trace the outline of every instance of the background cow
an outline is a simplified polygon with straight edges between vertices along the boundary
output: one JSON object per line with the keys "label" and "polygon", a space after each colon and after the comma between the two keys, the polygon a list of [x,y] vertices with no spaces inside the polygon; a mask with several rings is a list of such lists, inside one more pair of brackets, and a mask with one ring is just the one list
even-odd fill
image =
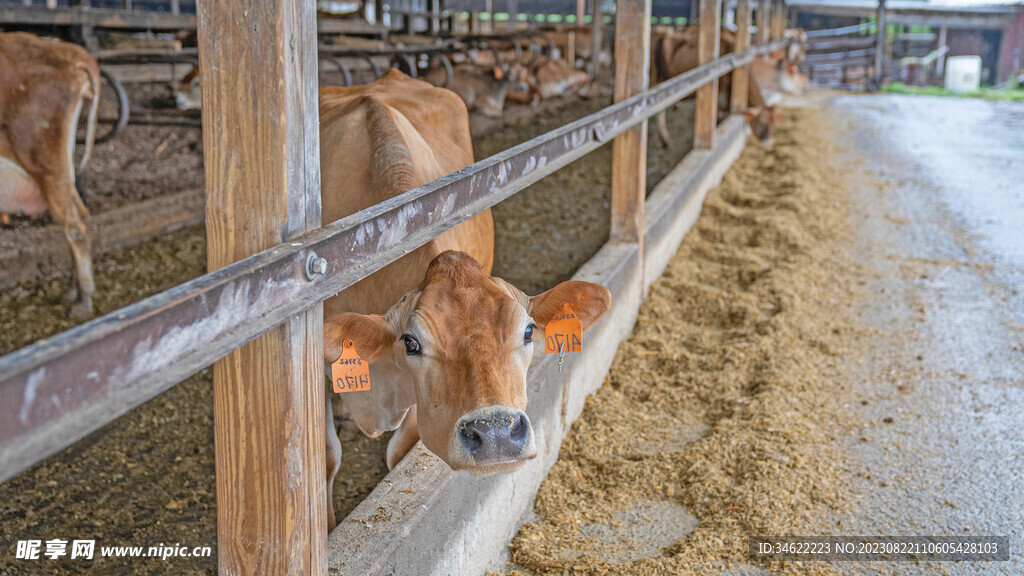
{"label": "background cow", "polygon": [[[466,105],[469,111],[480,113],[487,117],[500,118],[503,113],[506,92],[511,88],[514,92],[526,89],[525,84],[511,78],[498,66],[487,67],[464,63],[454,66],[448,89],[456,93]],[[421,78],[436,86],[442,86],[445,79],[445,69],[435,67],[428,70]]]}
{"label": "background cow", "polygon": [[[325,302],[324,359],[328,365],[341,356],[343,342],[352,339],[359,356],[370,363],[371,390],[343,393],[342,398],[360,429],[370,437],[398,428],[387,447],[387,464],[393,468],[418,440],[453,468],[485,474],[511,470],[537,453],[533,431],[526,413],[526,375],[534,350],[533,341],[543,342],[543,329],[565,303],[569,303],[587,329],[610,307],[610,294],[604,287],[584,282],[564,282],[539,296],[529,297],[504,280],[489,276],[493,261],[493,221],[489,210],[479,214]],[[473,160],[467,109],[455,93],[391,70],[375,82],[363,86],[320,89],[322,210],[324,222],[332,222],[468,166]],[[333,426],[327,426],[329,492],[340,462],[341,448]],[[446,211],[452,208],[444,203],[420,209]]]}
{"label": "background cow", "polygon": [[[758,137],[768,144],[774,127],[782,116],[775,108],[783,95],[796,95],[802,92],[808,81],[797,69],[794,61],[783,59],[781,52],[770,56],[761,56],[754,59],[748,84],[748,108],[746,115]],[[652,40],[651,77],[653,82],[661,82],[698,67],[698,55],[699,27],[691,26],[680,31],[660,34]],[[729,114],[732,74],[726,74],[719,79],[718,104],[720,119]],[[727,29],[721,29],[720,52],[723,56],[735,51],[735,32]],[[666,112],[660,112],[657,117],[659,137],[666,146],[671,140],[665,116]],[[786,54],[801,57],[800,38],[806,38],[801,30],[787,31],[787,36],[798,40]]]}
{"label": "background cow", "polygon": [[94,141],[100,86],[98,62],[82,48],[73,44],[43,39],[27,33],[0,34],[0,212],[39,215],[48,210],[57,224],[61,226],[70,246],[74,264],[70,295],[75,302],[71,312],[78,317],[92,314],[92,300],[95,292],[90,243],[85,222],[88,212],[76,188],[74,159],[75,137],[80,115],[85,99],[91,99],[84,150],[78,169],[83,169],[89,158]]}

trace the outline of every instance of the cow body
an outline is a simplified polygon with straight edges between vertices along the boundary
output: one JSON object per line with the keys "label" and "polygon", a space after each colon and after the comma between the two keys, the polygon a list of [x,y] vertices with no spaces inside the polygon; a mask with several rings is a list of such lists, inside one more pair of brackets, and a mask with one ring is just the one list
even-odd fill
{"label": "cow body", "polygon": [[47,40],[25,33],[0,34],[0,212],[38,215],[48,210],[67,238],[74,264],[71,292],[75,302],[72,313],[79,316],[91,314],[95,290],[90,243],[85,222],[88,212],[75,186],[74,148],[77,125],[85,99],[91,99],[85,148],[79,169],[85,168],[94,140],[100,80],[98,64],[83,48],[72,44]]}
{"label": "cow body", "polygon": [[[502,116],[506,93],[510,85],[510,79],[506,77],[501,69],[496,67],[487,68],[466,63],[453,66],[452,76],[447,88],[457,94],[463,101],[470,112],[478,112],[488,117],[498,118]],[[440,68],[432,68],[423,75],[423,79],[436,86],[442,86],[445,79],[445,71]]]}
{"label": "cow body", "polygon": [[585,72],[573,69],[566,61],[559,59],[552,59],[539,64],[533,69],[533,80],[542,98],[549,98],[582,93],[589,85],[589,78]]}
{"label": "cow body", "polygon": [[[564,282],[546,293],[530,298],[505,281],[489,276],[493,261],[493,223],[488,209],[324,302],[324,361],[329,364],[341,356],[343,343],[352,340],[359,356],[369,363],[371,390],[341,394],[341,400],[361,430],[370,437],[398,428],[387,447],[388,466],[393,467],[419,439],[452,468],[483,474],[512,470],[537,453],[533,432],[526,414],[526,373],[532,357],[534,327],[541,342],[543,327],[565,302],[571,304],[586,328],[610,306],[610,296],[604,287],[581,282]],[[393,69],[372,84],[347,88],[336,87],[320,89],[322,211],[324,223],[332,222],[468,166],[474,161],[466,107],[454,93],[408,77]],[[340,446],[333,426],[327,426],[329,494],[340,460]],[[448,212],[455,208],[445,202],[418,209]],[[330,525],[334,524],[333,510],[330,506]]]}

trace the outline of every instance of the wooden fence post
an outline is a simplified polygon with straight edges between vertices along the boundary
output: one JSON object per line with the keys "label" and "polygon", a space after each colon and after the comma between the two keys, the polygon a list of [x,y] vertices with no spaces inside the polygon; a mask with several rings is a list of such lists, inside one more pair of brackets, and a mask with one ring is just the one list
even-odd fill
{"label": "wooden fence post", "polygon": [[[647,122],[645,121],[614,138],[612,164],[611,241],[638,244],[641,257],[643,253],[644,219],[644,205],[646,193]],[[652,10],[652,0],[617,0],[615,32],[615,67],[614,100],[619,102],[647,89],[649,85],[650,21]]]}
{"label": "wooden fence post", "polygon": [[[717,120],[718,108],[718,81],[711,81],[697,90],[696,95],[694,134],[694,148],[710,149],[714,147],[714,132]],[[720,51],[721,12],[722,0],[700,0],[700,17],[698,47],[698,65],[704,65],[718,58]]]}
{"label": "wooden fence post", "polygon": [[875,90],[881,90],[884,79],[884,72],[886,45],[886,5],[885,0],[878,0],[878,5],[876,21],[876,38],[873,67],[874,65],[874,77]]}
{"label": "wooden fence post", "polygon": [[[946,52],[944,52],[938,56],[936,63],[936,74],[944,86],[944,73],[946,56]],[[942,26],[939,30],[937,45],[937,50],[941,50],[946,46],[947,42],[948,26]]]}
{"label": "wooden fence post", "polygon": [[[749,48],[750,42],[751,0],[737,0],[736,13],[736,35],[735,52],[739,53]],[[736,112],[743,112],[748,106],[748,91],[749,65],[736,68],[733,72],[732,78],[731,111]]]}
{"label": "wooden fence post", "polygon": [[756,16],[757,22],[756,39],[756,43],[760,45],[768,43],[771,13],[771,0],[758,0],[757,14]]}
{"label": "wooden fence post", "polygon": [[519,0],[507,0],[507,7],[508,19],[509,17],[507,28],[510,30],[516,30],[518,23],[518,14],[519,16],[518,4]]}
{"label": "wooden fence post", "polygon": [[[317,83],[316,12],[313,0],[284,0],[254,3],[249,0],[220,0],[198,4],[198,33],[201,61],[207,201],[208,267],[213,271],[321,225]],[[322,349],[322,305],[318,304],[214,363],[215,434],[219,573],[233,575],[326,574],[325,403]],[[245,286],[236,287],[242,305],[249,296]]]}
{"label": "wooden fence post", "polygon": [[571,68],[575,68],[575,60],[576,56],[575,51],[575,33],[573,30],[569,30],[567,36],[567,52],[566,61]]}
{"label": "wooden fence post", "polygon": [[428,27],[428,31],[430,35],[435,36],[439,34],[440,30],[440,0],[427,0],[427,11],[429,12]]}
{"label": "wooden fence post", "polygon": [[771,14],[770,27],[770,40],[776,40],[780,39],[784,36],[785,30],[785,19],[786,15],[785,0],[772,0],[773,5]]}
{"label": "wooden fence post", "polygon": [[591,42],[591,58],[587,68],[588,75],[591,80],[598,80],[601,70],[599,59],[599,55],[603,45],[603,15],[601,7],[601,0],[593,0],[592,5]]}

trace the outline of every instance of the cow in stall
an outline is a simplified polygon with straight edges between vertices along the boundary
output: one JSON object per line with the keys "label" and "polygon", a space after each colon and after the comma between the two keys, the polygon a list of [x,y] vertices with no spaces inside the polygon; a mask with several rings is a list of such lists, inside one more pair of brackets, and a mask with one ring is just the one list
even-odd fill
{"label": "cow in stall", "polygon": [[[545,99],[585,93],[590,84],[588,76],[585,72],[573,69],[561,56],[557,51],[553,54],[544,56],[530,65],[514,62],[515,54],[513,50],[503,50],[497,52],[504,66],[502,74],[513,81],[505,93],[505,102],[535,106]],[[493,52],[481,50],[474,55],[476,61],[487,66],[497,66],[498,62]]]}
{"label": "cow in stall", "polygon": [[[785,59],[780,52],[768,56],[761,56],[754,59],[750,66],[750,80],[748,84],[748,108],[745,113],[755,135],[765,143],[770,143],[774,128],[782,118],[777,106],[783,95],[799,95],[809,82],[797,69],[795,61]],[[659,35],[652,40],[651,79],[656,82],[662,82],[698,66],[697,44],[699,37],[699,27],[693,26],[678,32],[671,32]],[[719,79],[718,106],[720,117],[729,113],[732,74],[726,74]],[[720,44],[720,55],[732,53],[735,49],[736,32],[722,28]],[[664,111],[657,116],[659,138],[666,146],[671,142]],[[798,49],[788,51],[787,55],[800,56],[799,41],[793,44]]]}
{"label": "cow in stall", "polygon": [[200,83],[200,70],[199,66],[193,66],[179,81],[173,93],[176,107],[180,110],[200,110],[202,103],[202,95]]}
{"label": "cow in stall", "polygon": [[[454,64],[447,88],[457,94],[463,101],[470,112],[477,112],[490,118],[500,118],[503,113],[506,95],[510,90],[516,92],[528,89],[524,83],[509,76],[500,66],[481,66],[469,63]],[[446,78],[446,73],[443,68],[433,67],[420,76],[426,81],[436,86],[443,86]]]}
{"label": "cow in stall", "polygon": [[[593,62],[593,50],[592,29],[588,26],[578,26],[571,28],[541,28],[558,50],[562,57],[566,58],[569,53],[570,37],[572,31],[572,45],[576,62],[569,63],[571,68],[576,69],[585,68],[587,64]],[[595,65],[595,70],[608,69],[612,64],[612,56],[610,52],[602,47],[598,53]]]}
{"label": "cow in stall", "polygon": [[[528,86],[522,81],[508,75],[502,68],[495,65],[483,66],[467,62],[454,64],[447,88],[460,97],[471,112],[476,112],[491,118],[500,118],[503,113],[506,94],[509,90],[516,92],[528,90]],[[199,71],[199,67],[193,67],[179,82],[174,92],[175,103],[179,110],[200,110],[202,101]],[[436,86],[444,86],[446,78],[445,69],[438,67],[432,67],[420,75],[422,79]]]}
{"label": "cow in stall", "polygon": [[[482,475],[512,471],[536,455],[537,442],[525,410],[527,403],[526,375],[537,342],[543,342],[544,328],[567,303],[588,329],[610,306],[610,292],[597,284],[567,281],[537,296],[528,296],[506,281],[490,275],[493,262],[494,224],[488,209],[324,302],[324,360],[328,367],[342,356],[344,343],[351,341],[360,358],[369,363],[370,390],[346,392],[340,396],[359,428],[370,438],[397,429],[387,446],[387,465],[392,469],[418,440],[452,468]],[[466,105],[454,93],[391,70],[375,82],[363,86],[320,88],[322,210],[324,223],[335,221],[470,165],[474,160]],[[339,466],[341,449],[334,426],[327,425],[329,493]],[[327,422],[333,422],[330,400],[326,407]],[[446,204],[422,209],[451,210]],[[330,506],[330,526],[336,523]]]}
{"label": "cow in stall", "polygon": [[47,211],[63,231],[71,250],[73,269],[69,295],[73,301],[72,314],[79,317],[91,316],[95,291],[90,243],[86,223],[88,212],[76,187],[75,148],[77,126],[85,100],[90,99],[84,149],[78,168],[80,172],[89,160],[95,138],[100,85],[98,62],[82,48],[73,44],[40,38],[30,33],[0,33],[0,212],[39,216]]}

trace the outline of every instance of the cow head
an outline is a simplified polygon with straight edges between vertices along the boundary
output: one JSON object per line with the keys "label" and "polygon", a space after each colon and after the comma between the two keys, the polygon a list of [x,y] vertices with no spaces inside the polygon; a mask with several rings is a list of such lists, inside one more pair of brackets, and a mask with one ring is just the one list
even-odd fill
{"label": "cow head", "polygon": [[785,61],[781,59],[778,63],[780,88],[783,93],[790,95],[799,95],[803,93],[809,81],[807,77],[800,72],[796,61],[791,60]]}
{"label": "cow head", "polygon": [[538,106],[541,100],[539,89],[534,85],[531,85],[529,77],[529,71],[527,67],[517,63],[510,66],[507,76],[510,83],[505,95],[505,102],[510,102],[518,104],[528,105],[532,107]]}
{"label": "cow head", "polygon": [[177,108],[183,110],[197,110],[201,108],[202,94],[201,92],[199,66],[194,66],[180,81],[174,92],[175,103]]}
{"label": "cow head", "polygon": [[757,138],[764,144],[770,147],[772,144],[772,139],[775,127],[781,122],[782,116],[781,110],[774,106],[765,106],[763,107],[752,107],[747,109],[745,113],[745,117],[751,128],[753,134]]}
{"label": "cow head", "polygon": [[487,87],[484,93],[480,95],[477,105],[477,110],[485,116],[495,118],[502,118],[504,104],[508,91],[519,92],[529,89],[525,83],[508,74],[502,67],[494,66],[484,73],[484,77]]}
{"label": "cow head", "polygon": [[330,362],[340,357],[342,342],[351,338],[358,354],[374,368],[397,368],[403,381],[414,387],[418,432],[425,446],[455,469],[465,469],[482,475],[512,469],[536,455],[534,432],[525,411],[527,403],[526,376],[536,345],[543,346],[543,329],[566,302],[570,304],[586,330],[610,307],[610,293],[602,286],[585,282],[564,282],[544,293],[530,297],[503,280],[484,274],[478,263],[465,253],[448,251],[437,256],[429,266],[421,286],[408,293],[383,316],[344,313],[325,319],[325,359]]}

